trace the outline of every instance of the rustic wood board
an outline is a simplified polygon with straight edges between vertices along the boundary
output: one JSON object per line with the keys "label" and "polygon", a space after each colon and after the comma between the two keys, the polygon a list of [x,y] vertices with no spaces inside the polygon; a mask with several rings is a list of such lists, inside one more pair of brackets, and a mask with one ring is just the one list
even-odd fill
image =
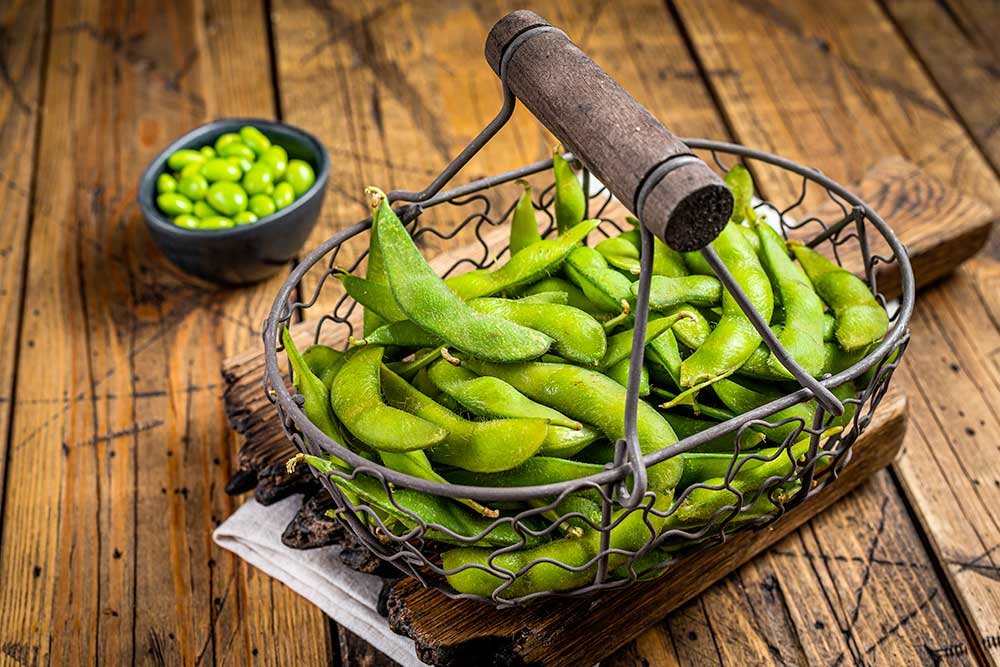
{"label": "rustic wood board", "polygon": [[[324,654],[328,642],[321,612],[211,543],[210,532],[237,504],[223,493],[232,440],[219,407],[218,363],[258,337],[259,314],[278,284],[273,281],[240,291],[221,291],[179,275],[158,253],[144,229],[134,198],[140,171],[170,138],[221,114],[271,116],[274,112],[264,7],[235,2],[137,4],[57,1],[34,5],[50,11],[44,37],[29,25],[7,25],[1,42],[48,52],[33,56],[42,72],[36,188],[32,196],[30,240],[16,249],[28,252],[21,341],[15,355],[6,329],[0,364],[17,359],[16,408],[11,426],[0,569],[0,646],[5,657],[29,664],[119,664],[148,660],[172,664],[231,661],[244,664],[261,651],[275,662],[305,662]],[[24,56],[13,52],[3,66],[3,92],[13,83],[31,100],[31,76],[19,83]],[[4,140],[4,158],[31,159],[31,133],[21,150]],[[5,217],[0,237],[18,233]]]}
{"label": "rustic wood board", "polygon": [[870,429],[856,444],[852,460],[837,481],[768,528],[735,535],[722,544],[679,562],[659,579],[584,599],[559,599],[502,611],[471,600],[454,600],[411,579],[401,579],[392,585],[388,596],[389,624],[393,629],[414,639],[420,659],[433,665],[514,664],[576,665],[598,661],[641,634],[644,630],[809,520],[894,459],[900,449],[906,425],[906,402],[900,393],[890,393],[871,422]]}

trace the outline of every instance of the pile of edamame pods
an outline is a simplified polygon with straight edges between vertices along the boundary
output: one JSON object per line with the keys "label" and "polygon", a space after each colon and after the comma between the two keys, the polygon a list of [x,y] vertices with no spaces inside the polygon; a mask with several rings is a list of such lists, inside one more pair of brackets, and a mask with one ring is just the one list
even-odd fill
{"label": "pile of edamame pods", "polygon": [[[555,155],[553,205],[557,234],[543,239],[527,182],[511,214],[509,260],[442,280],[427,263],[380,190],[368,187],[373,219],[366,274],[338,273],[347,294],[364,308],[364,335],[343,352],[318,344],[299,352],[286,329],[281,337],[306,416],[325,434],[366,458],[403,473],[446,484],[511,487],[565,482],[601,472],[613,457],[613,443],[622,437],[640,255],[639,229],[585,245],[601,221],[584,219],[587,198],[570,164]],[[423,539],[442,543],[441,566],[450,586],[457,592],[510,599],[583,587],[593,581],[599,556],[606,554],[610,572],[634,578],[642,559],[661,563],[685,543],[665,542],[650,552],[647,545],[666,530],[695,531],[729,511],[736,525],[763,518],[802,488],[795,474],[808,452],[817,405],[804,402],[648,468],[648,501],[635,510],[618,507],[602,522],[601,494],[595,485],[534,504],[497,504],[431,495],[354,474],[336,457],[299,456],[334,482],[349,502],[364,505],[398,535],[421,527]],[[679,254],[656,240],[637,422],[640,447],[645,455],[776,399],[798,387],[699,254]],[[864,282],[815,250],[785,240],[755,213],[750,172],[738,165],[725,175],[737,201],[732,218],[712,246],[792,357],[815,378],[855,364],[887,334],[889,317]],[[846,414],[822,422],[824,436],[842,430],[853,416],[850,401]],[[834,390],[840,400],[854,399],[855,387],[850,382]],[[525,522],[501,520],[533,508],[541,510]],[[820,470],[833,458],[821,450],[811,462]]]}
{"label": "pile of edamame pods", "polygon": [[310,188],[316,180],[314,170],[308,162],[298,159],[289,160],[287,152],[281,145],[273,144],[258,128],[244,125],[239,132],[222,133],[213,146],[205,146],[198,149],[181,149],[170,155],[166,163],[171,171],[160,175],[157,180],[157,207],[179,227],[204,230],[227,229],[239,225],[251,224],[290,205]]}

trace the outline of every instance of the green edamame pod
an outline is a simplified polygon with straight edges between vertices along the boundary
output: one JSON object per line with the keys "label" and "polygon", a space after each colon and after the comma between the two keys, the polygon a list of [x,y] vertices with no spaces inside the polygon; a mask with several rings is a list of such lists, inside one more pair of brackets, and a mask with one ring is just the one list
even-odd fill
{"label": "green edamame pod", "polygon": [[730,221],[737,224],[741,223],[745,220],[756,220],[756,214],[752,207],[752,200],[754,193],[754,185],[750,173],[744,166],[736,164],[725,175],[724,180],[732,192],[734,199],[734,206]]}
{"label": "green edamame pod", "polygon": [[332,408],[337,417],[350,433],[375,449],[389,451],[409,451],[429,448],[441,443],[448,435],[448,431],[429,421],[386,404],[381,397],[380,370],[384,348],[377,346],[366,346],[351,351],[333,380],[330,391]]}
{"label": "green edamame pod", "polygon": [[344,353],[325,345],[316,344],[309,347],[302,354],[302,358],[309,368],[323,383],[328,389],[331,385],[334,377],[345,359]]}
{"label": "green edamame pod", "polygon": [[568,306],[568,296],[565,292],[559,291],[553,291],[551,292],[538,292],[534,294],[518,297],[517,302],[524,304],[534,303],[547,304],[551,304]]}
{"label": "green edamame pod", "polygon": [[[477,422],[468,421],[429,398],[387,368],[382,367],[382,386],[388,403],[439,426],[448,434],[443,440],[427,451],[432,460],[476,472],[497,472],[518,466],[538,451],[546,435],[547,421],[539,419],[505,419]],[[338,381],[346,370],[346,366],[337,376]]]}
{"label": "green edamame pod", "polygon": [[[653,275],[668,277],[681,277],[689,274],[681,253],[670,248],[658,238],[654,236],[653,244],[654,250]],[[641,236],[638,229],[641,223],[638,219],[629,215],[625,219],[637,229],[620,234],[620,238],[627,240],[635,246],[637,250],[641,250]]]}
{"label": "green edamame pod", "polygon": [[431,366],[428,370],[428,375],[433,383],[442,391],[450,395],[472,413],[483,417],[498,418],[522,418],[545,419],[551,425],[562,426],[577,430],[582,429],[582,424],[547,406],[534,402],[509,384],[498,378],[487,376],[479,376],[462,366],[455,366],[442,359]]}
{"label": "green edamame pod", "polygon": [[497,473],[476,473],[460,470],[449,472],[447,476],[451,483],[465,485],[491,487],[512,487],[541,485],[569,481],[602,472],[605,466],[601,465],[545,456],[535,456],[515,468]]}
{"label": "green edamame pod", "polygon": [[[608,339],[607,350],[600,362],[599,368],[605,370],[623,361],[629,360],[632,352],[632,344],[634,328],[615,334]],[[647,345],[669,330],[676,324],[683,319],[690,317],[690,313],[686,311],[680,311],[670,316],[657,318],[648,321],[646,331],[645,344]]]}
{"label": "green edamame pod", "polygon": [[659,377],[658,372],[666,376],[673,387],[680,390],[680,368],[682,359],[676,337],[673,330],[667,330],[660,335],[647,342],[646,348],[647,362],[653,376]]}
{"label": "green edamame pod", "polygon": [[[627,388],[630,365],[630,359],[625,358],[603,371],[607,376],[623,386]],[[648,368],[644,364],[640,371],[639,397],[647,397],[650,393],[650,380]]]}
{"label": "green edamame pod", "polygon": [[600,220],[587,220],[563,233],[557,238],[539,241],[525,248],[497,269],[475,271],[450,277],[445,281],[449,288],[464,300],[498,294],[532,283],[557,271],[574,248],[581,242],[600,224]]}
{"label": "green edamame pod", "polygon": [[[679,439],[684,439],[714,426],[717,422],[668,411],[661,413],[674,430]],[[713,439],[697,447],[693,452],[704,453],[728,452],[727,456],[731,459],[735,448],[735,433],[730,433]],[[754,448],[764,440],[764,435],[751,429],[744,430],[740,449],[744,451]],[[685,454],[685,475],[687,475],[687,454]],[[684,486],[682,481],[681,488]]]}
{"label": "green edamame pod", "polygon": [[595,248],[604,258],[610,266],[625,272],[638,275],[641,269],[640,260],[640,252],[638,247],[625,238],[625,234],[636,234],[632,231],[623,233],[617,236],[607,238],[598,243]]}
{"label": "green edamame pod", "polygon": [[584,246],[576,248],[566,258],[564,271],[568,279],[579,287],[589,300],[604,311],[617,313],[623,310],[623,303],[627,303],[631,296],[631,280],[608,266],[607,261],[596,249]]}
{"label": "green edamame pod", "polygon": [[364,307],[366,314],[370,309],[385,322],[397,322],[407,320],[407,316],[399,307],[388,285],[344,272],[337,272],[336,277],[344,284],[347,294]]}
{"label": "green edamame pod", "polygon": [[553,168],[555,184],[554,202],[555,216],[558,232],[562,234],[579,224],[584,218],[586,211],[587,197],[583,190],[582,185],[572,167],[561,155],[560,147],[556,146],[553,152]]}
{"label": "green edamame pod", "polygon": [[823,341],[828,342],[833,341],[835,336],[836,318],[829,313],[824,313],[823,318]]}
{"label": "green edamame pod", "polygon": [[[378,453],[384,465],[399,472],[430,481],[448,484],[450,482],[434,470],[425,452],[420,450],[405,452],[390,452],[382,451]],[[471,499],[456,499],[456,501],[468,507],[481,515],[495,519],[499,514],[496,510],[488,508]]]}
{"label": "green edamame pod", "polygon": [[[737,370],[755,350],[762,339],[733,297],[726,290],[722,298],[722,318],[706,340],[681,366],[681,383],[687,388],[720,378]],[[770,282],[755,253],[735,224],[729,223],[711,244],[765,322],[770,322],[773,308],[773,295]]]}
{"label": "green edamame pod", "polygon": [[328,386],[321,378],[316,375],[307,361],[299,352],[289,331],[286,327],[282,332],[282,344],[292,368],[293,382],[298,392],[304,399],[302,409],[311,422],[326,435],[342,445],[346,446],[346,439],[332,411]]}
{"label": "green edamame pod", "polygon": [[423,258],[381,191],[369,187],[366,191],[371,196],[375,227],[389,286],[401,310],[415,323],[425,330],[461,351],[487,360],[509,362],[537,358],[548,350],[552,339],[541,333],[501,318],[481,313],[470,307],[451,291]]}
{"label": "green edamame pod", "polygon": [[[725,379],[712,385],[713,390],[723,404],[738,415],[766,404],[781,397],[785,394],[778,389]],[[752,427],[762,432],[769,441],[781,443],[791,434],[800,428],[812,428],[817,406],[815,400],[793,405],[766,417],[766,421],[776,423],[788,419],[793,419],[788,423],[772,427],[758,426]],[[832,389],[834,395],[843,400],[853,395],[854,389],[849,383]]]}
{"label": "green edamame pod", "polygon": [[797,242],[788,243],[820,297],[829,305],[836,319],[835,338],[843,349],[849,352],[864,348],[882,339],[887,333],[889,322],[887,313],[870,292],[868,287],[862,280],[815,251]]}
{"label": "green edamame pod", "polygon": [[[696,306],[713,306],[721,301],[722,293],[722,287],[718,279],[710,276],[694,275],[672,278],[661,276],[653,276],[651,280],[650,293],[650,308],[659,311],[684,304],[688,304]],[[634,299],[638,293],[638,281],[631,284],[631,294]]]}
{"label": "green edamame pod", "polygon": [[535,212],[531,199],[531,185],[523,180],[517,182],[523,187],[523,191],[516,205],[512,215],[509,248],[511,256],[515,255],[525,248],[542,240],[537,224]]}
{"label": "green edamame pod", "polygon": [[[471,359],[463,359],[462,363],[478,374],[497,377],[507,382],[531,399],[553,408],[570,417],[597,427],[609,440],[616,441],[624,436],[625,388],[599,372],[565,364],[534,362],[514,364],[497,364]],[[675,434],[663,417],[644,401],[639,401],[637,415],[638,433],[642,452],[649,453],[677,441]],[[649,468],[650,489],[673,490],[684,463],[680,458],[675,457]]]}
{"label": "green edamame pod", "polygon": [[548,277],[532,284],[522,290],[521,295],[528,296],[541,293],[556,292],[563,292],[566,296],[566,304],[582,310],[593,316],[604,313],[592,303],[577,286],[562,278],[556,277]]}
{"label": "green edamame pod", "polygon": [[[821,374],[824,356],[823,345],[823,304],[804,272],[790,258],[782,238],[778,233],[765,223],[758,223],[754,226],[761,245],[760,256],[773,286],[780,298],[785,314],[785,325],[777,339],[790,355],[810,376],[817,377]],[[772,353],[766,363],[777,375],[792,376]]]}
{"label": "green edamame pod", "polygon": [[[521,545],[524,539],[506,521],[494,524],[493,520],[471,514],[450,499],[403,488],[394,489],[390,500],[383,484],[376,479],[363,475],[356,476],[352,479],[346,479],[333,473],[344,468],[326,458],[304,455],[302,459],[341,488],[349,491],[385,516],[391,517],[411,530],[418,525],[418,518],[428,529],[425,535],[430,539],[451,544],[462,543],[438,529],[443,528],[466,538],[478,537],[477,543],[494,547]],[[538,539],[528,536],[528,544],[538,543]]]}
{"label": "green edamame pod", "polygon": [[494,298],[478,298],[467,302],[474,310],[501,318],[543,333],[553,340],[551,348],[554,353],[570,361],[582,364],[595,365],[605,353],[606,339],[603,326],[595,319],[583,311],[566,305]]}
{"label": "green edamame pod", "polygon": [[352,344],[359,344],[378,345],[388,347],[406,347],[415,348],[440,347],[444,341],[435,335],[429,332],[410,320],[403,320],[382,325],[370,333],[361,341],[350,339]]}
{"label": "green edamame pod", "polygon": [[414,354],[412,359],[408,361],[397,361],[386,364],[391,370],[401,377],[408,380],[412,379],[416,374],[442,358],[443,355],[447,354],[447,348],[441,347],[439,348],[430,348],[419,350]]}

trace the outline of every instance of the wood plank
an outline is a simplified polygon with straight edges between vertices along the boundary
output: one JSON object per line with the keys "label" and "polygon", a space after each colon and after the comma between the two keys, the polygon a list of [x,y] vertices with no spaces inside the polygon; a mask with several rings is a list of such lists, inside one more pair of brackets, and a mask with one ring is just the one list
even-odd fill
{"label": "wood plank", "polygon": [[[218,361],[257,337],[258,316],[276,283],[239,291],[221,291],[180,275],[155,250],[133,202],[140,170],[169,139],[216,114],[273,115],[275,106],[268,84],[267,34],[262,8],[236,3],[169,3],[143,8],[125,4],[56,2],[52,4],[52,34],[46,69],[38,180],[45,185],[45,197],[34,202],[27,288],[35,307],[28,311],[18,356],[19,368],[0,568],[1,646],[19,646],[33,661],[66,664],[93,662],[115,664],[147,659],[168,662],[231,661],[244,665],[257,653],[269,662],[306,662],[327,652],[323,615],[281,586],[250,571],[210,541],[211,528],[234,509],[234,501],[222,493],[232,446],[218,405]],[[225,45],[239,45],[238,55]]]}
{"label": "wood plank", "polygon": [[[997,211],[1000,195],[995,176],[935,88],[887,18],[873,2],[754,4],[693,3],[682,0],[677,7],[705,68],[733,67],[735,77],[709,77],[740,140],[751,145],[769,141],[793,158],[806,159],[840,181],[853,177],[874,156],[891,151],[900,153],[946,183],[977,196]],[[987,516],[996,505],[978,496],[952,494],[947,488],[968,483],[966,470],[971,462],[942,461],[937,452],[949,449],[952,430],[925,431],[926,447],[910,447],[897,472],[933,542],[943,554],[962,554],[973,548],[966,535],[956,535],[953,528],[926,517],[946,515],[953,518],[972,511],[977,521],[968,530],[992,535],[993,525]],[[983,592],[946,567],[950,582],[970,619],[976,641],[971,650],[984,659],[988,647],[996,646],[996,615],[979,599]],[[969,400],[976,404],[985,390],[977,386],[971,395],[961,391],[940,391],[949,384],[935,384],[939,413],[958,414]],[[766,178],[763,184],[769,196],[789,198],[798,193],[788,183]],[[915,338],[929,335],[918,319],[913,320],[914,350],[927,344]],[[745,35],[767,32],[769,49],[761,49]],[[914,365],[913,377],[934,372]],[[956,458],[975,456],[966,446]],[[779,111],[778,100],[787,105],[788,111]],[[935,651],[945,651],[948,647],[936,643]],[[787,52],[800,56],[786,60]]]}
{"label": "wood plank", "polygon": [[[387,602],[390,626],[414,639],[420,659],[438,665],[465,664],[475,654],[491,661],[504,655],[510,663],[574,665],[597,660],[641,634],[650,622],[659,619],[708,588],[718,577],[743,564],[837,501],[871,474],[888,464],[897,455],[905,429],[905,400],[899,393],[891,393],[858,443],[849,466],[835,482],[765,530],[738,533],[713,548],[673,563],[658,580],[603,593],[594,599],[555,599],[510,609],[496,609],[471,600],[453,600],[406,577],[391,586]],[[732,597],[733,589],[722,585],[703,599],[706,609],[730,620],[743,620],[743,625],[729,626],[729,642],[716,631],[712,636],[723,664],[756,664],[770,649],[755,627],[754,612],[763,612],[743,599],[743,591]],[[918,659],[919,641],[931,640],[930,628],[915,624],[918,635],[890,643],[902,659]],[[855,524],[855,531],[872,544],[868,552],[873,554],[891,522],[882,517],[871,536],[864,534],[867,526]],[[845,610],[851,614],[861,614],[861,594],[869,583],[880,588],[894,582],[864,581],[857,600]],[[955,619],[945,616],[942,630],[952,637],[961,635]],[[848,524],[844,512],[831,512],[827,516]],[[911,584],[924,579],[923,573],[910,573]],[[864,612],[875,613],[886,606],[874,604]]]}
{"label": "wood plank", "polygon": [[28,234],[30,201],[32,196],[36,133],[41,87],[42,48],[48,31],[46,4],[29,1],[6,3],[0,10],[0,60],[3,65],[3,82],[0,86],[0,218],[3,222],[0,226],[0,320],[3,324],[0,346],[0,498],[3,498],[10,420],[15,407],[14,396],[15,349],[22,309],[22,287],[26,242]]}
{"label": "wood plank", "polygon": [[995,30],[1000,27],[1000,12],[994,4],[983,2],[964,3],[959,0],[884,0],[884,8],[905,36],[909,46],[918,57],[987,158],[995,170],[1000,171],[1000,120],[997,116],[996,100],[1000,98],[1000,73],[997,68],[1000,57]]}

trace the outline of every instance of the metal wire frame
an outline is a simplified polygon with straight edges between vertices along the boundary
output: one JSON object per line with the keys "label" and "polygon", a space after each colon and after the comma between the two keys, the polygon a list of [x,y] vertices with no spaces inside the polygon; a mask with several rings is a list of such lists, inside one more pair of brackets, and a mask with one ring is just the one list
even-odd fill
{"label": "metal wire frame", "polygon": [[[518,571],[505,570],[497,561],[498,556],[526,547],[539,538],[558,534],[568,520],[601,532],[602,546],[592,561],[567,570],[594,573],[591,582],[557,595],[583,595],[667,571],[671,563],[716,543],[737,530],[757,528],[777,519],[836,477],[849,460],[853,443],[868,424],[907,343],[907,325],[913,305],[913,281],[905,251],[886,224],[860,200],[821,174],[777,157],[730,144],[700,140],[687,140],[694,149],[705,150],[722,167],[720,154],[742,158],[753,169],[771,165],[802,176],[801,197],[786,208],[764,201],[758,208],[779,214],[784,233],[819,226],[810,243],[830,245],[838,260],[853,248],[865,259],[867,281],[878,298],[876,266],[897,263],[903,293],[886,339],[856,365],[821,381],[827,389],[861,379],[856,396],[845,401],[853,415],[841,432],[822,437],[835,416],[819,406],[810,424],[799,418],[767,419],[777,411],[812,400],[810,389],[802,387],[768,404],[635,460],[625,457],[623,443],[617,446],[615,460],[601,473],[565,483],[515,488],[490,488],[437,484],[390,470],[329,439],[310,423],[286,385],[277,361],[279,329],[318,302],[323,292],[334,288],[326,284],[346,246],[362,244],[348,270],[358,270],[365,258],[370,220],[360,221],[327,241],[303,260],[279,291],[264,328],[266,364],[265,391],[278,410],[285,433],[301,451],[332,454],[354,467],[350,476],[364,475],[378,480],[396,511],[411,518],[404,528],[388,525],[371,507],[349,503],[332,480],[323,478],[323,483],[336,500],[342,520],[370,549],[405,573],[457,597],[474,597],[451,591],[436,557],[441,547],[427,537],[430,532],[458,544],[471,544],[506,523],[520,538],[518,543],[494,549],[490,569],[504,580],[488,599],[499,605],[514,604],[554,593],[547,591],[511,598],[504,593],[519,576],[542,561],[530,562]],[[727,433],[734,433],[736,445],[731,468],[719,486],[695,485],[684,491],[666,512],[653,508],[653,492],[637,493],[633,483],[634,512],[641,512],[651,531],[647,545],[633,553],[609,548],[610,531],[628,515],[621,512],[613,522],[611,507],[621,507],[619,485],[640,468],[645,469]],[[444,273],[449,274],[462,267],[487,267],[497,260],[484,236],[487,230],[504,224],[512,214],[513,204],[495,212],[494,194],[506,183],[550,169],[550,159],[440,193],[418,207],[403,207],[400,212],[416,240],[426,236],[456,240],[471,230],[475,241],[468,256],[455,261]],[[479,535],[460,535],[443,526],[429,525],[397,502],[393,491],[402,487],[451,498],[473,498],[485,503],[534,502],[535,506],[499,517]],[[746,437],[754,428],[772,427],[798,422],[774,456],[789,456],[791,445],[802,437],[811,438],[805,462],[797,462],[787,479],[768,480],[752,493],[741,493],[730,485],[738,470],[736,457],[749,447]],[[655,533],[648,516],[670,516],[695,488],[727,489],[736,499],[703,524]],[[344,294],[316,323],[315,341],[333,336],[332,326],[353,335],[355,303]],[[830,223],[815,217],[795,221],[793,214],[803,205],[809,186],[821,187],[842,211],[844,217]],[[599,523],[576,512],[550,518],[563,498],[587,490],[601,499],[602,519]],[[423,213],[445,203],[449,211],[473,209],[449,229],[436,224],[423,224]],[[312,268],[323,269],[314,292],[306,301],[295,301],[292,295]],[[534,205],[553,228],[551,186],[542,189]],[[605,188],[590,197],[594,217],[602,217],[613,200]],[[887,242],[892,255],[883,257],[871,254],[867,239],[872,229]],[[750,518],[746,513],[763,497],[771,498],[773,510]],[[609,218],[599,231],[610,234],[618,225]],[[613,555],[626,563],[616,568],[609,566]],[[680,544],[688,545],[682,556],[671,552]],[[818,460],[829,461],[822,471],[815,470]],[[663,558],[649,558],[656,548]]]}

